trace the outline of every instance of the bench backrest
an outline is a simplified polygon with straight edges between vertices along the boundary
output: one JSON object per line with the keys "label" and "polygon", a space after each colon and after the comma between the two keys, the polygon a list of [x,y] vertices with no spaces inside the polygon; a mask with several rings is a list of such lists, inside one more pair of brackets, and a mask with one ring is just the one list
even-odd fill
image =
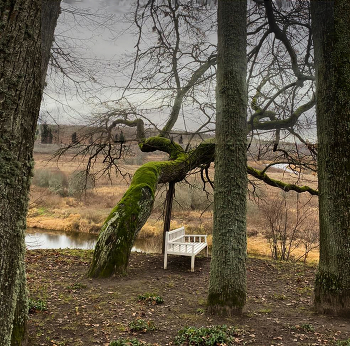
{"label": "bench backrest", "polygon": [[179,228],[168,232],[166,234],[166,242],[172,241],[174,239],[180,238],[180,237],[185,235],[185,230],[183,226]]}

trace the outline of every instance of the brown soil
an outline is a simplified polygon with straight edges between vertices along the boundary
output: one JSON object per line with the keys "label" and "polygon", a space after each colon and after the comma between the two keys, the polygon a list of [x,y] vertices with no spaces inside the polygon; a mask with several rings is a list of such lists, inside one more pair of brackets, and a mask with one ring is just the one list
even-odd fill
{"label": "brown soil", "polygon": [[[268,259],[249,258],[247,265],[248,287],[248,299],[244,315],[240,317],[224,318],[208,315],[205,311],[210,259],[204,257],[196,258],[195,273],[189,271],[190,257],[169,257],[168,270],[163,270],[163,256],[132,253],[128,276],[105,279],[89,279],[86,275],[92,252],[79,250],[33,250],[27,252],[27,269],[28,283],[31,299],[41,299],[47,302],[47,311],[37,311],[29,316],[29,345],[61,345],[78,346],[109,345],[110,341],[120,338],[135,338],[160,345],[174,345],[173,340],[178,331],[185,326],[204,326],[225,324],[239,329],[234,345],[337,345],[337,341],[350,338],[350,326],[347,320],[315,314],[312,309],[312,296],[315,267],[309,265],[275,262]],[[128,323],[138,318],[154,321],[157,330],[145,333],[131,333],[128,328]],[[137,302],[138,294],[157,293],[165,300],[161,305],[147,305]]]}

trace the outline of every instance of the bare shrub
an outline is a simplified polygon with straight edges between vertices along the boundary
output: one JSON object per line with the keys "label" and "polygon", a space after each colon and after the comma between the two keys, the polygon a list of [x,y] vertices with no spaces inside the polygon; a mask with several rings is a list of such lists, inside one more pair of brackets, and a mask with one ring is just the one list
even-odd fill
{"label": "bare shrub", "polygon": [[253,228],[247,228],[247,236],[250,237],[256,237],[258,234],[259,233],[257,229]]}
{"label": "bare shrub", "polygon": [[319,247],[319,225],[317,216],[313,215],[306,219],[302,226],[302,230],[300,235],[301,245],[303,248],[304,253],[295,260],[299,260],[303,259],[304,263],[305,263],[307,259],[310,252],[311,251]]}
{"label": "bare shrub", "polygon": [[317,246],[318,240],[318,225],[315,208],[310,206],[310,199],[303,203],[299,195],[283,193],[280,197],[270,199],[268,204],[264,204],[260,206],[265,224],[265,236],[269,242],[272,258],[278,260],[288,260],[292,259],[292,253],[302,246],[304,250],[303,255],[296,258],[298,260],[302,258],[306,261],[308,253]]}

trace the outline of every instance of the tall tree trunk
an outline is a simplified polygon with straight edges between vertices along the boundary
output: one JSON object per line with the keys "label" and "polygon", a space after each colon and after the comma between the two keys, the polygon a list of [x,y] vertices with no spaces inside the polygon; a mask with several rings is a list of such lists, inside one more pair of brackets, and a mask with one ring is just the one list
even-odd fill
{"label": "tall tree trunk", "polygon": [[0,175],[0,326],[0,346],[25,345],[25,332],[28,309],[24,266],[26,218],[28,201],[28,195],[33,165],[33,149],[36,125],[39,111],[43,87],[56,20],[59,14],[60,4],[59,0],[4,0],[0,6],[0,25],[1,29],[0,42]]}
{"label": "tall tree trunk", "polygon": [[318,161],[319,201],[320,223],[320,261],[315,286],[315,307],[319,312],[350,316],[350,172],[350,73],[350,4],[349,0],[319,1],[313,0],[311,4],[312,24],[315,50],[317,102]]}
{"label": "tall tree trunk", "polygon": [[218,53],[217,76],[217,106],[215,165],[214,214],[213,243],[208,300],[209,312],[227,315],[241,313],[246,300],[246,197],[247,193],[246,154],[246,111],[247,105],[246,72],[247,68],[246,55],[246,42],[247,38],[246,19],[247,4],[246,0],[218,0]]}

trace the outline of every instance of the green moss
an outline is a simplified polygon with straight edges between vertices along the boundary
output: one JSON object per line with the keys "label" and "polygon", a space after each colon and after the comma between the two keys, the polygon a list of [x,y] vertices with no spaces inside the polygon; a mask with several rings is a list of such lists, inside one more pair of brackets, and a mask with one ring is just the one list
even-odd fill
{"label": "green moss", "polygon": [[316,290],[320,290],[324,292],[334,293],[341,292],[342,290],[342,282],[341,278],[337,275],[327,272],[318,272],[316,275],[316,279],[315,284]]}
{"label": "green moss", "polygon": [[26,331],[26,328],[24,324],[19,325],[17,324],[13,326],[12,335],[11,345],[14,346],[19,346],[23,344]]}
{"label": "green moss", "polygon": [[[213,312],[217,313],[224,315],[239,314],[241,313],[246,301],[246,291],[233,291],[231,288],[227,289],[223,288],[220,292],[209,292],[208,299],[207,303],[209,312]],[[223,294],[224,291],[227,294]]]}
{"label": "green moss", "polygon": [[290,184],[284,183],[281,181],[270,178],[267,174],[263,172],[248,166],[247,169],[248,173],[254,177],[259,179],[263,181],[269,185],[272,186],[280,188],[287,192],[292,190],[297,192],[300,193],[307,192],[311,194],[312,195],[318,195],[318,191],[311,188],[307,186],[299,186],[294,184]]}
{"label": "green moss", "polygon": [[166,138],[157,136],[159,137],[152,137],[145,140],[139,144],[141,151],[146,152],[150,152],[158,150],[165,152],[169,154],[171,160],[178,158],[179,154],[184,153],[184,151],[182,147],[178,144]]}

